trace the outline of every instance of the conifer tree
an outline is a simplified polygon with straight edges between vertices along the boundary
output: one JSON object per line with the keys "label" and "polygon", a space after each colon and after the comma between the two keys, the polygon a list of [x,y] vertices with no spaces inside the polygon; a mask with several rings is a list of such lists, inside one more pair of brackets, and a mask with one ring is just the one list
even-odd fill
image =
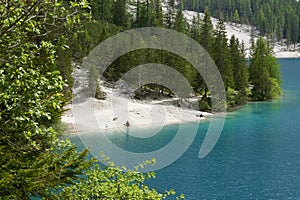
{"label": "conifer tree", "polygon": [[155,10],[154,14],[154,18],[152,24],[155,27],[163,27],[163,16],[162,5],[160,0],[155,0],[154,3]]}
{"label": "conifer tree", "polygon": [[237,23],[240,22],[240,19],[238,10],[236,9],[234,13],[233,20],[233,21]]}
{"label": "conifer tree", "polygon": [[192,23],[190,29],[190,36],[199,43],[200,43],[201,37],[200,39],[201,27],[203,23],[203,22],[201,18],[199,13],[198,12],[197,17],[193,17]]}
{"label": "conifer tree", "polygon": [[112,22],[113,16],[113,8],[114,2],[110,0],[93,0],[90,2],[93,18],[93,19],[100,20],[104,20],[110,22]]}
{"label": "conifer tree", "polygon": [[126,9],[126,0],[117,0],[119,1],[115,1],[114,6],[114,11],[113,20],[114,24],[118,25],[119,26],[125,27],[126,25],[127,10]]}
{"label": "conifer tree", "polygon": [[250,81],[253,85],[252,94],[252,100],[265,100],[272,99],[278,97],[281,93],[280,85],[279,85],[281,81],[280,76],[279,66],[276,59],[272,54],[272,50],[270,48],[267,44],[266,40],[260,37],[256,43],[253,55],[251,59],[250,68],[249,67],[250,75]]}
{"label": "conifer tree", "polygon": [[229,88],[234,88],[233,71],[232,66],[229,55],[228,41],[226,35],[226,30],[224,22],[224,20],[219,20],[217,27],[215,40],[213,48],[213,58],[220,72],[224,82],[224,84],[226,88],[231,87]]}
{"label": "conifer tree", "polygon": [[184,17],[181,9],[178,9],[177,12],[175,20],[174,29],[175,30],[179,32],[185,33],[186,35],[187,31],[187,24]]}
{"label": "conifer tree", "polygon": [[[205,8],[203,23],[202,21],[201,26],[199,19],[198,19],[200,27],[199,39],[197,40],[207,52],[211,55],[212,51],[213,44],[214,40],[213,31],[213,25],[211,19],[210,13],[208,7]],[[199,89],[197,90],[203,89],[204,91],[204,97],[206,97],[208,92],[208,89],[203,79],[200,74],[197,73],[196,80],[197,83],[198,81],[198,84],[196,84],[195,89]]]}
{"label": "conifer tree", "polygon": [[244,50],[243,43],[240,46],[238,39],[233,35],[230,40],[230,46],[229,44],[230,50],[230,55],[233,68],[233,76],[235,85],[234,90],[238,91],[238,95],[236,97],[236,104],[240,105],[246,103],[248,98],[248,75],[248,68]]}
{"label": "conifer tree", "polygon": [[213,35],[213,25],[211,19],[210,13],[208,7],[205,8],[203,23],[201,27],[200,42],[200,43],[203,47],[208,53],[211,53],[212,51]]}

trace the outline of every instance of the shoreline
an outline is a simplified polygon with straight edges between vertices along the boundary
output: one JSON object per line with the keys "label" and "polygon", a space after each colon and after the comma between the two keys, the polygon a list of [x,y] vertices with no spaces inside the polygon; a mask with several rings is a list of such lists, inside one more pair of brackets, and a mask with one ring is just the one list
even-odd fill
{"label": "shoreline", "polygon": [[[71,135],[88,132],[126,132],[127,129],[135,130],[142,129],[160,129],[165,126],[177,124],[198,123],[205,120],[209,120],[213,114],[211,113],[199,111],[191,109],[183,108],[172,105],[165,105],[155,104],[160,101],[147,101],[143,102],[130,99],[120,95],[121,94],[114,95],[110,92],[106,91],[108,95],[106,100],[98,100],[91,98],[84,102],[76,105],[76,111],[74,108],[75,105],[70,104],[65,108],[69,109],[63,115],[61,120],[67,127],[66,135]],[[74,113],[80,113],[80,119],[76,121]],[[93,109],[93,113],[86,112],[88,107]],[[126,128],[125,124],[128,120],[130,126]],[[201,113],[204,117],[199,117]]]}
{"label": "shoreline", "polygon": [[[67,127],[64,135],[75,135],[81,133],[86,133],[99,132],[103,133],[116,132],[122,132],[124,133],[129,130],[138,130],[161,129],[166,126],[173,125],[178,125],[203,122],[211,119],[211,116],[226,115],[242,108],[251,102],[251,101],[242,106],[235,107],[225,113],[213,113],[205,112],[188,108],[176,107],[178,106],[167,104],[160,104],[165,101],[176,100],[176,98],[170,99],[138,101],[140,100],[131,99],[115,91],[111,88],[101,87],[101,89],[107,93],[107,100],[98,100],[94,98],[90,98],[82,103],[76,104],[76,106],[84,115],[80,117],[88,119],[82,123],[76,123],[74,112],[74,104],[69,104],[65,107],[66,109],[60,121]],[[90,116],[94,116],[97,124],[93,124],[89,123]],[[86,112],[86,108],[87,104],[92,110],[92,114]],[[127,128],[125,124],[128,120],[131,125]],[[204,117],[199,117],[201,113]],[[289,58],[281,58],[284,59],[291,59]]]}
{"label": "shoreline", "polygon": [[[166,127],[175,125],[182,126],[180,125],[194,124],[198,124],[199,126],[199,123],[207,121],[211,119],[211,117],[206,117],[201,119],[193,121],[188,121],[176,122],[166,123],[162,126],[159,124],[151,124],[151,126],[148,125],[150,124],[144,124],[147,126],[142,127],[132,126],[128,127],[122,126],[124,127],[113,127],[105,129],[93,130],[92,132],[88,131],[81,131],[80,133],[76,131],[72,131],[69,129],[65,132],[65,136],[72,136],[82,134],[91,134],[89,133],[95,134],[99,133],[103,134],[118,133],[127,133],[132,131],[135,132],[140,130],[143,131],[148,130],[146,131],[153,130],[160,130]],[[70,124],[65,124],[68,125],[72,125]],[[77,129],[73,129],[71,130],[75,130]]]}
{"label": "shoreline", "polygon": [[299,59],[300,57],[300,51],[298,56],[275,56],[277,60],[278,59]]}

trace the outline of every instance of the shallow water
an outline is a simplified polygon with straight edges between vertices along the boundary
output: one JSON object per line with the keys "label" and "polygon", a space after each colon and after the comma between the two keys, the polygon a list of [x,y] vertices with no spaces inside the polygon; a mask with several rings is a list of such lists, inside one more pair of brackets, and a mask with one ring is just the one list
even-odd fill
{"label": "shallow water", "polygon": [[[252,103],[235,112],[228,114],[221,136],[213,150],[203,159],[198,158],[199,149],[208,127],[208,122],[201,123],[197,134],[192,144],[182,156],[172,164],[157,171],[157,178],[146,183],[162,192],[172,187],[178,193],[184,193],[187,200],[210,199],[300,199],[300,97],[300,59],[280,59],[284,93],[281,99],[275,101]],[[146,139],[140,139],[127,136],[123,134],[115,133],[110,134],[110,138],[113,143],[126,150],[136,152],[145,152],[157,150],[165,145],[174,138],[178,125],[166,126],[157,136]],[[71,139],[80,145],[78,138]]]}

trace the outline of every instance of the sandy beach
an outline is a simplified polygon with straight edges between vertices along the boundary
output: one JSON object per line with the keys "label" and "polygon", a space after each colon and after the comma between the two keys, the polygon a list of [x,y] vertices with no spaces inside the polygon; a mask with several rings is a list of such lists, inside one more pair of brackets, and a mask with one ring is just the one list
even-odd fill
{"label": "sandy beach", "polygon": [[[104,131],[113,131],[111,130],[123,131],[127,129],[126,122],[128,121],[130,125],[129,128],[143,128],[162,127],[169,124],[178,124],[192,122],[196,122],[210,118],[211,113],[203,112],[191,109],[184,108],[173,105],[162,105],[164,100],[154,100],[140,101],[128,98],[124,95],[109,88],[103,88],[101,89],[107,93],[107,100],[99,100],[91,98],[82,103],[76,104],[69,104],[66,108],[67,110],[62,117],[62,122],[66,124],[69,128],[69,133],[84,132],[88,132],[97,130]],[[94,119],[97,123],[91,124]],[[90,108],[93,112],[87,112]],[[203,116],[199,117],[201,113]]]}

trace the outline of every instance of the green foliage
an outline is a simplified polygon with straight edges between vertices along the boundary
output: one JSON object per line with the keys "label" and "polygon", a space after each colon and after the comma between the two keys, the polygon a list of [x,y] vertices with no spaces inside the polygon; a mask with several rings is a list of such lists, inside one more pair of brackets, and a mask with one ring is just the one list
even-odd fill
{"label": "green foliage", "polygon": [[131,6],[135,7],[134,14],[135,12],[135,17],[133,25],[134,28],[139,27],[162,27],[163,25],[163,21],[162,2],[159,0],[146,0],[142,1],[135,1],[137,2]]}
{"label": "green foliage", "polygon": [[229,87],[234,88],[233,71],[232,64],[230,60],[230,54],[228,45],[228,41],[226,35],[226,30],[225,25],[223,20],[219,20],[217,27],[216,36],[213,48],[213,54],[212,56],[215,62],[215,63],[219,70],[221,74],[222,78],[224,82],[225,88]]}
{"label": "green foliage", "polygon": [[163,17],[162,4],[160,0],[155,0],[154,3],[155,1],[154,7],[155,7],[154,11],[155,9],[154,20],[153,18],[153,23],[152,23],[154,27],[163,27]]}
{"label": "green foliage", "polygon": [[179,31],[177,32],[187,33],[187,22],[186,22],[181,9],[178,9],[175,19],[174,30]]}
{"label": "green foliage", "polygon": [[270,90],[270,94],[271,98],[275,98],[281,95],[282,93],[281,87],[280,86],[278,82],[278,79],[274,78],[270,78],[270,85],[271,89]]}
{"label": "green foliage", "polygon": [[240,45],[238,39],[236,39],[233,35],[230,40],[230,44],[229,46],[231,61],[233,68],[233,69],[234,89],[239,92],[237,93],[235,101],[237,105],[242,105],[246,103],[248,99],[248,83],[249,75],[247,61],[246,61],[244,49],[243,45],[244,44]]}
{"label": "green foliage", "polygon": [[237,23],[240,22],[240,19],[238,10],[237,9],[234,11],[233,20],[233,21]]}
{"label": "green foliage", "polygon": [[282,94],[279,85],[281,81],[280,76],[279,66],[276,60],[272,54],[272,52],[264,38],[259,38],[254,49],[253,57],[251,58],[251,62],[249,70],[250,72],[250,81],[253,85],[252,96],[253,100],[266,100],[275,98]]}
{"label": "green foliage", "polygon": [[115,1],[114,4],[113,20],[114,24],[118,25],[119,26],[124,26],[122,27],[126,26],[126,12],[127,14],[126,5],[126,0],[117,0],[119,1]]}
{"label": "green foliage", "polygon": [[204,99],[206,98],[199,100],[198,104],[199,106],[199,110],[204,111],[210,112],[211,110],[210,102],[208,102],[208,99]]}
{"label": "green foliage", "polygon": [[206,7],[204,12],[204,16],[203,23],[201,27],[200,34],[200,40],[199,42],[208,53],[211,54],[212,52],[213,40],[214,42],[213,33],[213,25],[211,20],[211,16],[208,8]]}
{"label": "green foliage", "polygon": [[198,12],[197,17],[193,17],[192,22],[190,29],[190,36],[199,43],[200,41],[200,34],[201,26],[203,22],[203,20],[201,18],[199,13]]}
{"label": "green foliage", "polygon": [[227,87],[226,95],[227,101],[227,105],[230,107],[234,107],[236,105],[236,101],[238,93],[239,92],[235,90],[229,87],[228,89]]}
{"label": "green foliage", "polygon": [[56,62],[61,75],[64,82],[64,95],[67,99],[71,99],[72,92],[71,90],[74,81],[72,75],[71,76],[72,70],[72,53],[70,49],[68,48],[62,49],[64,48],[61,48],[56,51],[56,53],[57,57]]}
{"label": "green foliage", "polygon": [[[140,168],[144,168],[145,165],[154,164],[155,160],[150,161],[146,161],[138,166],[133,170],[129,170],[124,167],[119,167],[114,165],[114,163],[106,159],[103,161],[109,164],[103,170],[99,165],[95,165],[85,173],[86,177],[81,181],[69,186],[64,188],[60,194],[53,194],[55,198],[64,199],[105,199],[112,200],[116,199],[133,200],[156,200],[165,199],[169,196],[177,194],[173,190],[165,191],[164,193],[160,193],[144,184],[144,181],[150,178],[155,178],[155,173],[153,172],[148,173],[144,174],[139,172]],[[181,195],[175,199],[184,199],[184,195]]]}
{"label": "green foliage", "polygon": [[[213,31],[213,26],[208,8],[206,8],[205,11],[203,20],[200,19],[200,15],[198,15],[196,19],[193,20],[192,27],[190,33],[192,38],[202,45],[203,48],[211,55],[212,55],[213,48],[212,50],[214,40]],[[206,97],[208,90],[208,89],[203,79],[200,74],[196,73],[196,83],[194,87],[194,89],[198,91],[203,90],[204,90],[204,96]]]}
{"label": "green foliage", "polygon": [[[91,163],[86,161],[87,150],[80,153],[76,152],[75,147],[67,141],[60,140],[57,133],[51,126],[59,121],[63,111],[63,106],[67,103],[63,89],[64,84],[55,59],[57,50],[63,48],[65,44],[65,38],[61,30],[69,30],[81,19],[75,11],[71,16],[70,12],[86,7],[85,1],[72,3],[66,8],[62,2],[46,1],[20,1],[0,2],[1,17],[0,22],[0,81],[0,162],[0,172],[1,176],[0,185],[0,196],[5,199],[27,199],[31,196],[47,196],[49,187],[58,188],[76,179]],[[57,29],[56,25],[63,26]]]}
{"label": "green foliage", "polygon": [[89,20],[83,20],[85,21],[81,21],[82,26],[82,30],[76,31],[74,35],[70,41],[70,50],[74,60],[81,62],[82,58],[88,55],[88,53],[103,41],[111,36],[116,34],[120,32],[121,28],[115,25],[105,21]]}
{"label": "green foliage", "polygon": [[113,10],[114,2],[110,0],[90,0],[89,3],[90,4],[92,13],[93,19],[98,20],[104,20],[108,22],[112,22],[113,20]]}

